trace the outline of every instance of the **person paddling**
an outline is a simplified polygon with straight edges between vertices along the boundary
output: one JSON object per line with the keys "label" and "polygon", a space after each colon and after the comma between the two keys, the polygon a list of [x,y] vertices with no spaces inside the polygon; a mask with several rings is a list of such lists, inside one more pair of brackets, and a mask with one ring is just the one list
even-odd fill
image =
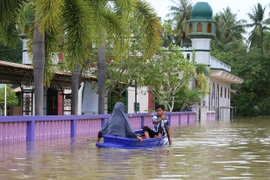
{"label": "person paddling", "polygon": [[113,111],[110,117],[109,118],[98,133],[97,142],[99,142],[103,134],[104,135],[108,135],[124,137],[131,138],[138,138],[140,142],[141,140],[142,142],[142,138],[134,133],[131,127],[129,119],[127,115],[124,110],[124,104],[120,102],[117,102],[114,107]]}
{"label": "person paddling", "polygon": [[154,115],[152,119],[152,121],[154,125],[154,130],[150,129],[148,126],[144,126],[143,128],[144,136],[147,138],[158,138],[162,136],[163,135],[167,134],[170,146],[172,142],[171,137],[170,130],[169,121],[164,114],[165,113],[165,109],[164,105],[159,105],[156,107],[156,111],[157,115]]}

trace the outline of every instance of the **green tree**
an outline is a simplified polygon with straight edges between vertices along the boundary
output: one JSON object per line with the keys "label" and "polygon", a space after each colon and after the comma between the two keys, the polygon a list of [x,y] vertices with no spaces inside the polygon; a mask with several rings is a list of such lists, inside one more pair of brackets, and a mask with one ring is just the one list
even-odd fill
{"label": "green tree", "polygon": [[176,27],[177,35],[179,36],[180,42],[178,42],[176,43],[182,47],[185,43],[189,43],[188,40],[188,38],[186,34],[186,21],[190,19],[192,7],[192,5],[191,1],[187,0],[171,0],[174,4],[173,6],[169,6],[169,9],[170,13],[166,16],[171,17],[173,17],[173,22],[176,23]]}
{"label": "green tree", "polygon": [[[73,72],[73,93],[72,100],[73,98],[72,112],[77,114],[77,100],[78,80],[77,76],[79,67],[76,66],[81,66],[89,54],[89,46],[95,39],[94,31],[95,27],[94,23],[95,19],[92,12],[95,10],[94,4],[89,1],[81,0],[49,0],[45,1],[41,0],[23,1],[24,0],[18,1],[1,1],[0,8],[5,16],[1,16],[1,25],[0,29],[1,37],[1,41],[7,44],[13,45],[20,32],[23,32],[19,25],[22,24],[20,16],[25,7],[30,7],[33,12],[32,28],[29,35],[30,41],[30,47],[33,48],[32,53],[34,68],[35,103],[36,115],[43,115],[43,93],[44,85],[48,85],[54,73],[50,74],[50,66],[55,66],[52,62],[53,58],[52,58],[62,45],[62,48],[68,69]],[[14,28],[11,31],[7,28]],[[44,77],[46,81],[44,82]]]}
{"label": "green tree", "polygon": [[245,27],[246,21],[244,20],[237,20],[237,14],[232,13],[231,9],[228,7],[222,11],[218,13],[214,16],[214,20],[216,21],[216,36],[212,42],[211,41],[212,47],[213,48],[217,48],[223,51],[230,51],[235,49],[242,45],[244,41],[244,39],[243,35],[245,32],[244,25]]}
{"label": "green tree", "polygon": [[[16,95],[16,94],[11,87],[11,85],[7,85],[7,97],[6,95],[7,99],[7,106],[18,105],[18,99]],[[5,87],[3,86],[1,87],[0,88],[0,107],[3,111],[4,110],[5,100]]]}
{"label": "green tree", "polygon": [[5,46],[2,44],[0,44],[0,60],[1,60],[17,63],[21,63],[22,61],[22,43],[18,43],[15,48],[11,48],[7,46]]}
{"label": "green tree", "polygon": [[268,26],[266,26],[270,24],[270,18],[265,18],[266,11],[266,7],[261,7],[263,6],[259,3],[256,5],[258,6],[254,6],[251,13],[248,13],[248,15],[252,23],[247,25],[247,27],[251,27],[253,28],[248,39],[249,43],[249,48],[251,48],[255,47],[261,49],[262,54],[264,50],[263,46],[265,33],[265,32],[269,30]]}
{"label": "green tree", "polygon": [[[134,39],[136,40],[136,44],[140,44],[140,49],[138,49],[136,54],[131,55],[136,57],[139,52],[144,58],[153,56],[157,47],[160,45],[160,23],[153,9],[150,4],[144,1],[140,0],[128,0],[124,3],[130,7],[131,12],[121,11],[117,8],[116,15],[120,15],[126,18],[126,24],[119,24],[124,27],[128,26],[127,27],[127,31],[128,30],[124,36],[118,35],[116,39],[123,43],[118,43],[119,45],[112,46],[115,50],[118,47],[127,48],[125,49],[120,49],[114,53],[113,57],[117,61],[128,59],[130,57],[129,44],[133,44]],[[106,47],[105,40],[109,30],[111,31],[112,29],[109,25],[109,28],[101,28],[100,35],[100,45],[98,48],[98,74],[99,82],[98,80],[99,103],[99,113],[104,113],[104,97],[106,86],[106,82]],[[116,5],[120,5],[120,1],[116,1]],[[121,1],[122,4],[124,1]]]}
{"label": "green tree", "polygon": [[[36,115],[43,115],[43,101],[44,95],[43,91],[44,87],[44,77],[45,55],[45,31],[49,32],[55,30],[58,26],[60,22],[60,16],[59,12],[63,4],[63,0],[49,0],[47,1],[39,0],[28,1],[33,4],[35,8],[35,13],[33,35],[33,53],[34,75],[35,97],[35,111]],[[0,10],[1,14],[0,21],[0,40],[4,45],[8,45],[12,47],[15,47],[19,40],[19,34],[21,30],[18,25],[20,24],[22,12],[25,6],[26,0],[4,0],[0,2]]]}
{"label": "green tree", "polygon": [[165,105],[167,110],[168,108],[171,112],[174,108],[174,105],[177,92],[181,89],[186,86],[190,83],[195,72],[194,64],[189,60],[184,58],[178,46],[172,45],[167,49],[164,49],[156,55],[154,59],[148,61],[149,67],[149,71],[146,76],[146,80],[151,88],[151,92],[153,93],[160,103]]}
{"label": "green tree", "polygon": [[163,47],[167,47],[171,44],[174,44],[176,41],[175,35],[176,37],[175,29],[173,27],[172,21],[170,20],[165,20],[163,24],[162,25],[162,45]]}
{"label": "green tree", "polygon": [[201,93],[199,89],[194,87],[195,88],[191,88],[187,86],[185,86],[176,93],[176,95],[174,109],[173,111],[190,111],[190,107],[196,103],[200,102],[202,95],[201,97]]}

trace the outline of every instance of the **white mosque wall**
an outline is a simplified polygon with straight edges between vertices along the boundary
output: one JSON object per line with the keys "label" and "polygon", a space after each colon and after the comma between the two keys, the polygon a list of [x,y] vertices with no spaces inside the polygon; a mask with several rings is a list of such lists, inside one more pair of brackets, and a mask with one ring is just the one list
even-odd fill
{"label": "white mosque wall", "polygon": [[[138,87],[138,91],[137,89],[138,95],[138,101],[140,104],[139,113],[144,113],[148,112],[148,98],[149,100],[148,93],[148,88],[146,87]],[[129,87],[128,90],[128,113],[134,113],[134,109],[135,95],[135,88],[133,87]]]}
{"label": "white mosque wall", "polygon": [[81,94],[81,98],[80,96],[81,102],[80,101],[81,108],[79,111],[83,114],[87,115],[92,114],[98,114],[98,94],[96,88],[96,82],[91,82],[87,81],[84,83],[84,87],[82,87]]}
{"label": "white mosque wall", "polygon": [[211,39],[209,38],[194,38],[190,40],[192,41],[192,47],[197,50],[210,50],[210,43]]}
{"label": "white mosque wall", "polygon": [[231,72],[231,67],[225,63],[220,61],[217,59],[211,56],[210,57],[210,67],[213,68],[223,69],[228,71]]}
{"label": "white mosque wall", "polygon": [[230,101],[230,95],[231,97],[230,90],[231,92],[230,84],[225,82],[221,82],[216,80],[211,80],[210,82],[210,86],[209,105],[209,110],[211,111],[215,111],[216,113],[216,118],[219,119],[229,120],[230,118],[230,108],[231,110]]}

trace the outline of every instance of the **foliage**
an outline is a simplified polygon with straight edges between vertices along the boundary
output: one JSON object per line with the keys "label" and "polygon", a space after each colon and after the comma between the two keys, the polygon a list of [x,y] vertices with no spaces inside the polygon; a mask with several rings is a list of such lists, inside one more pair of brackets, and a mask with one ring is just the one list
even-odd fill
{"label": "foliage", "polygon": [[216,36],[212,42],[211,41],[212,46],[210,47],[217,49],[219,49],[223,51],[230,51],[242,45],[244,39],[243,35],[245,32],[244,26],[246,22],[245,20],[237,20],[237,14],[232,13],[231,9],[228,7],[222,11],[218,13],[214,16],[214,20],[216,21]]}
{"label": "foliage", "polygon": [[18,44],[14,49],[7,46],[5,46],[2,44],[0,44],[0,60],[1,60],[17,63],[21,63],[22,61],[22,43],[18,43]]}
{"label": "foliage", "polygon": [[200,90],[197,88],[192,88],[185,86],[176,93],[175,103],[173,111],[186,111],[186,110],[190,111],[190,107],[194,104],[201,101],[202,96]]}
{"label": "foliage", "polygon": [[173,110],[176,96],[176,93],[182,88],[189,84],[195,72],[194,64],[188,60],[184,58],[178,46],[172,45],[167,49],[163,49],[156,55],[154,59],[148,62],[149,70],[146,76],[146,81],[151,88],[151,92],[155,95],[158,100],[160,104],[164,104],[166,107],[166,109]]}
{"label": "foliage", "polygon": [[[111,113],[113,111],[114,105],[118,102],[123,102],[121,103],[126,104],[126,98],[125,93],[121,93],[122,90],[123,92],[124,85],[120,84],[114,89],[115,90],[109,92],[108,95],[108,113]],[[119,94],[121,94],[120,96]]]}
{"label": "foliage", "polygon": [[250,33],[250,35],[248,39],[250,47],[250,48],[257,47],[255,48],[260,48],[263,53],[264,49],[263,47],[264,39],[264,35],[266,31],[269,31],[269,27],[268,26],[266,26],[270,24],[270,18],[264,19],[266,12],[266,7],[262,7],[262,6],[259,2],[256,7],[255,5],[252,10],[252,13],[248,13],[248,15],[252,22],[251,24],[247,24],[247,27],[252,27],[253,29]]}
{"label": "foliage", "polygon": [[186,34],[186,28],[187,30],[186,23],[187,25],[186,21],[189,20],[190,16],[191,16],[192,4],[190,0],[171,0],[174,5],[173,6],[169,6],[169,9],[170,13],[166,16],[171,17],[172,17],[173,22],[176,23],[176,30],[179,41],[178,41],[175,43],[181,46],[182,46],[186,43],[188,43],[188,38]]}
{"label": "foliage", "polygon": [[270,89],[270,60],[269,55],[263,54],[261,53],[261,49],[257,49],[253,48],[251,51],[247,52],[240,49],[233,52],[223,52],[215,53],[216,57],[232,66],[232,73],[244,79],[243,83],[239,85],[233,85],[232,88],[237,90],[240,94],[232,94],[232,100],[231,105],[237,108],[237,115],[245,116],[262,115],[270,115],[270,111],[266,110],[269,105],[269,101],[266,100],[270,97],[269,87]]}
{"label": "foliage", "polygon": [[171,20],[165,20],[162,26],[162,47],[167,47],[171,44],[174,44],[176,40],[176,33]]}
{"label": "foliage", "polygon": [[[11,87],[11,85],[7,85],[7,106],[18,105],[18,99],[16,95],[16,94]],[[3,109],[5,104],[5,86],[1,86],[3,87],[0,87],[0,108]]]}

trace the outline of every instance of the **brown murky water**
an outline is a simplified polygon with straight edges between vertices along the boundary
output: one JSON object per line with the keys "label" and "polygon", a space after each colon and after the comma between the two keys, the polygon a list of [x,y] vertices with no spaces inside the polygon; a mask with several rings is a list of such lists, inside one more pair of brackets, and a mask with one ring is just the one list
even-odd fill
{"label": "brown murky water", "polygon": [[270,118],[251,118],[249,119],[238,119],[228,123],[218,122],[210,124],[203,123],[184,127],[175,128],[173,132],[173,145],[160,148],[141,150],[101,149],[97,149],[94,145],[94,141],[86,141],[86,137],[81,137],[77,138],[76,143],[70,143],[69,139],[60,141],[40,142],[35,144],[35,151],[26,152],[25,149],[14,151],[5,151],[6,155],[4,159],[0,160],[0,180],[13,179],[49,179],[53,180],[90,179],[106,179],[119,180],[132,179],[136,180],[141,179],[220,179],[270,179]]}

